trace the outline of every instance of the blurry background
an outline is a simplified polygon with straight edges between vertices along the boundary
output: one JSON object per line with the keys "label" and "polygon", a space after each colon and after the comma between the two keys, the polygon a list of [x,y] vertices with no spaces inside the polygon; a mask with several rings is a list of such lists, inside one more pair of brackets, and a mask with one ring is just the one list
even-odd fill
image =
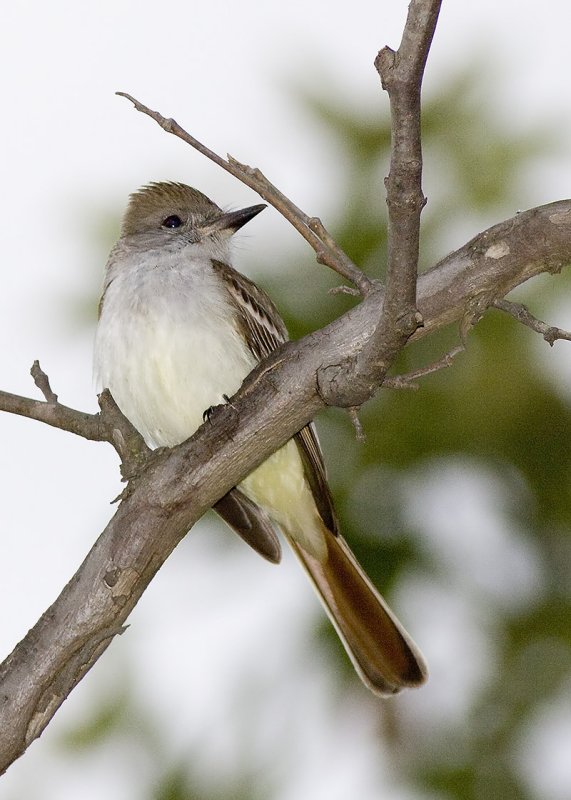
{"label": "blurry background", "polygon": [[[450,369],[424,380],[418,392],[385,390],[362,411],[367,443],[357,444],[345,413],[330,409],[318,421],[345,536],[426,653],[432,674],[427,687],[382,703],[361,688],[300,570],[287,553],[280,569],[264,563],[209,515],[191,532],[159,574],[130,619],[131,625],[73,693],[39,741],[0,780],[1,800],[215,800],[238,799],[478,800],[482,798],[562,800],[571,796],[571,633],[569,621],[571,494],[571,344],[554,345],[492,311],[470,336],[468,350]],[[128,193],[149,180],[176,179],[196,185],[224,207],[255,203],[257,196],[140,115],[113,91],[124,90],[178,121],[212,148],[258,166],[306,212],[320,215],[354,260],[375,275],[385,262],[385,207],[382,180],[388,171],[388,103],[371,62],[382,45],[399,46],[407,2],[212,2],[104,2],[88,4],[55,1],[11,3],[3,9],[0,48],[2,95],[2,291],[0,295],[0,384],[5,390],[38,396],[27,371],[38,357],[62,402],[88,411],[97,409],[91,378],[91,345],[102,272]],[[426,267],[482,229],[526,208],[570,195],[571,123],[567,57],[570,14],[567,2],[444,4],[427,71],[424,94],[425,193],[430,200],[423,216],[422,263]],[[0,414],[0,608],[0,657],[7,655],[69,579],[113,511],[109,504],[120,488],[116,457],[109,446],[93,444],[27,420]],[[325,293],[336,281],[274,211],[268,210],[240,236],[238,265],[272,292],[295,337],[324,323],[347,307],[348,300]],[[535,279],[516,295],[550,323],[571,327],[570,277]],[[398,370],[408,370],[435,359],[458,340],[455,328],[407,350]]]}

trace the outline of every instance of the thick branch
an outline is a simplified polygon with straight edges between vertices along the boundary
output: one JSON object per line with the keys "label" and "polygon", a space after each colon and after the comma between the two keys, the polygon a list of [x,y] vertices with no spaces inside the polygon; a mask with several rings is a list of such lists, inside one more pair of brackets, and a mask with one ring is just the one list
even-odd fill
{"label": "thick branch", "polygon": [[[324,404],[320,388],[333,381],[348,406],[354,405],[350,381],[344,381],[336,365],[356,357],[374,333],[383,291],[377,290],[337,321],[298,342],[289,343],[253,373],[229,406],[224,407],[187,442],[174,449],[154,456],[140,477],[131,482],[131,490],[69,584],[0,668],[0,770],[4,770],[40,734],[66,696],[111,642],[157,570],[194,522],[224,494],[311,419]],[[420,278],[418,302],[426,324],[416,332],[417,338],[454,321],[461,321],[464,330],[476,322],[494,300],[534,275],[544,271],[556,272],[571,261],[571,201],[562,201],[525,212],[483,233]],[[50,404],[22,405],[1,394],[0,406],[16,413],[28,413],[52,424],[44,407]],[[81,412],[72,412],[82,422]]]}
{"label": "thick branch", "polygon": [[571,200],[562,200],[519,213],[479,234],[458,250],[448,255],[427,272],[420,276],[418,283],[419,306],[425,323],[415,334],[415,338],[423,337],[443,325],[459,320],[463,337],[477,323],[489,306],[532,277],[545,272],[556,274],[571,263]]}

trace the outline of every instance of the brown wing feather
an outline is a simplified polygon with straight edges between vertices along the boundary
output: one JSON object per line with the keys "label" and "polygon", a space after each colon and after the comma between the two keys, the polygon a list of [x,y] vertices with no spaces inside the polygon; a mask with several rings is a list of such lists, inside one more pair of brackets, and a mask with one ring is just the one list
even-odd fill
{"label": "brown wing feather", "polygon": [[[238,320],[251,352],[260,360],[268,356],[288,339],[287,329],[274,304],[267,294],[247,278],[225,263],[213,260],[213,267],[224,282],[234,302],[238,315]],[[328,529],[337,535],[338,526],[331,495],[327,482],[326,472],[320,446],[314,426],[310,424],[303,429],[294,437],[302,459],[307,480],[311,488],[319,513]]]}
{"label": "brown wing feather", "polygon": [[273,563],[279,563],[281,559],[281,547],[272,523],[265,511],[256,505],[237,488],[235,488],[217,502],[214,509],[237,534],[259,554]]}
{"label": "brown wing feather", "polygon": [[320,445],[314,425],[311,423],[305,427],[294,437],[304,465],[304,470],[320,515],[326,526],[334,535],[338,535],[338,523],[330,490],[327,481],[326,470]]}
{"label": "brown wing feather", "polygon": [[225,263],[213,259],[212,264],[215,270],[223,281],[236,308],[238,323],[250,349],[257,359],[261,360],[269,355],[289,338],[287,330],[274,304],[267,294],[246,277]]}

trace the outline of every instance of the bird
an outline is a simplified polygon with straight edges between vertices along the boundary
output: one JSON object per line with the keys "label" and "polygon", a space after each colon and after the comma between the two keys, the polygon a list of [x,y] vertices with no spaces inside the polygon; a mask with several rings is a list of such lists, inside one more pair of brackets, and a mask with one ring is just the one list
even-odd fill
{"label": "bird", "polygon": [[[106,266],[94,347],[94,373],[99,390],[108,389],[118,406],[151,448],[176,446],[191,436],[203,424],[205,412],[229,400],[255,366],[288,340],[288,332],[278,310],[266,292],[232,266],[232,236],[267,206],[261,204],[226,212],[199,190],[178,182],[152,182],[130,195],[117,243],[113,246]],[[281,549],[276,530],[281,532],[309,577],[361,680],[374,694],[385,697],[425,683],[428,671],[420,650],[362,569],[340,532],[315,426],[311,422],[213,506],[219,515],[260,554],[273,563],[280,561]]]}

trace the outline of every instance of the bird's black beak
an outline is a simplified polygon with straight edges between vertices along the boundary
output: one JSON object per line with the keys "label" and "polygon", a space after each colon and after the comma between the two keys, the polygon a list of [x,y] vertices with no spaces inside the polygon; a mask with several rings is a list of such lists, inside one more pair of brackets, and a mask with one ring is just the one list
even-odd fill
{"label": "bird's black beak", "polygon": [[235,211],[224,213],[217,219],[209,225],[209,232],[215,230],[222,231],[226,230],[234,233],[267,207],[266,204],[260,204]]}

